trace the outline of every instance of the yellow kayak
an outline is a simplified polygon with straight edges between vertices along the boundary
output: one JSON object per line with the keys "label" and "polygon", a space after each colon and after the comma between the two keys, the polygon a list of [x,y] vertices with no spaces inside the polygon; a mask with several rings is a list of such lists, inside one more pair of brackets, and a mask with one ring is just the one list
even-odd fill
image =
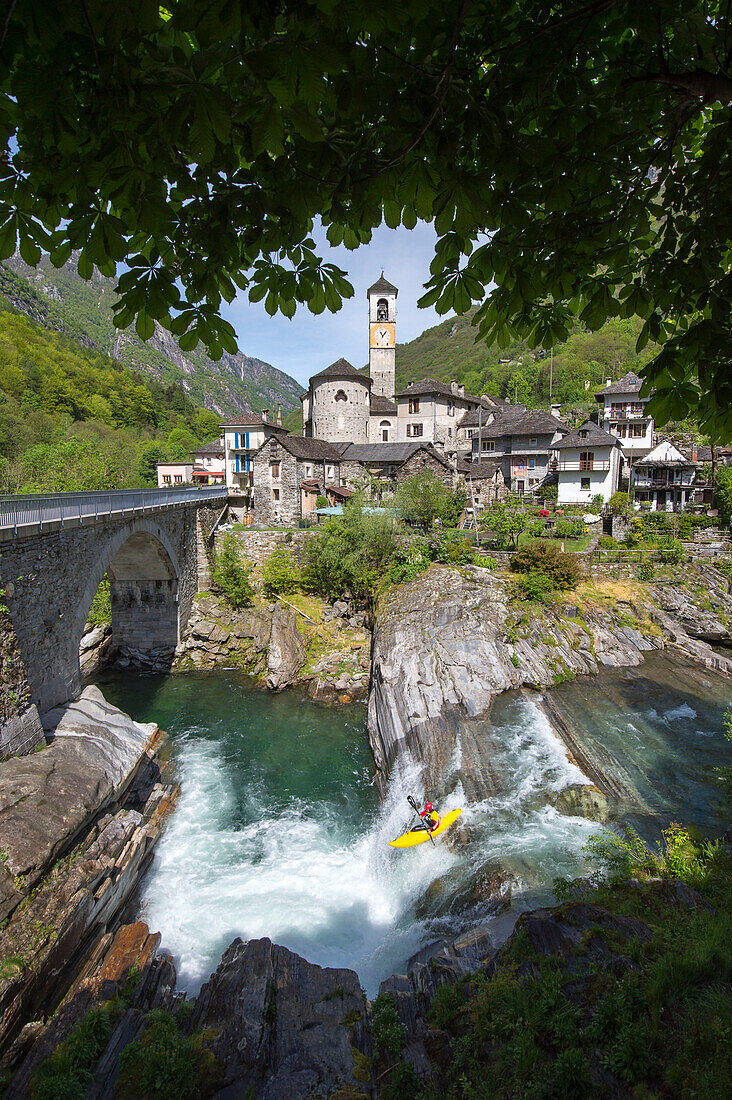
{"label": "yellow kayak", "polygon": [[430,833],[423,829],[413,829],[403,834],[394,840],[389,842],[390,846],[398,848],[406,848],[418,845],[438,836],[446,830],[461,815],[462,809],[458,808],[447,813],[443,816],[438,826]]}

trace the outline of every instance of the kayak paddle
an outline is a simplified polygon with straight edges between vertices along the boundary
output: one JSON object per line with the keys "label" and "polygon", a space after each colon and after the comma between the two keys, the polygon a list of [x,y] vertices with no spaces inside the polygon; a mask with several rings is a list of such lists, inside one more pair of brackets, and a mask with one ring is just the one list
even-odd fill
{"label": "kayak paddle", "polygon": [[435,841],[431,834],[431,829],[427,827],[422,818],[417,804],[415,800],[412,796],[407,796],[408,803],[417,816],[421,826],[428,834],[428,835],[434,847],[435,845]]}

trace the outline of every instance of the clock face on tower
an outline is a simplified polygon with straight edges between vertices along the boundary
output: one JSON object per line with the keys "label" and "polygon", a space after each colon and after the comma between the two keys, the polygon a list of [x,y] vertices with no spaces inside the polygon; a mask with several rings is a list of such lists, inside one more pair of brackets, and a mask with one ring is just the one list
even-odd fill
{"label": "clock face on tower", "polygon": [[395,327],[393,322],[376,322],[371,324],[371,347],[378,348],[389,348],[394,346],[395,332]]}

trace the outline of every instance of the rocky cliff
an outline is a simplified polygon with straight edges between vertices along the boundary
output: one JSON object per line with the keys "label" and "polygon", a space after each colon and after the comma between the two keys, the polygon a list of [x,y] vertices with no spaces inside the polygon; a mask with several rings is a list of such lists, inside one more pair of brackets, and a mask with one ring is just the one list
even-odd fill
{"label": "rocky cliff", "polygon": [[375,761],[383,783],[401,752],[405,752],[423,766],[424,787],[440,797],[461,781],[468,800],[479,800],[496,792],[497,777],[492,767],[490,706],[497,693],[523,686],[543,689],[578,675],[594,674],[600,666],[636,666],[650,650],[670,647],[711,668],[732,674],[732,662],[714,652],[703,637],[726,638],[732,610],[727,579],[718,573],[711,587],[703,587],[708,608],[701,607],[693,586],[679,594],[676,587],[588,584],[555,605],[533,605],[512,601],[508,579],[472,566],[457,569],[436,565],[412,582],[390,591],[379,606],[374,633],[368,725]]}

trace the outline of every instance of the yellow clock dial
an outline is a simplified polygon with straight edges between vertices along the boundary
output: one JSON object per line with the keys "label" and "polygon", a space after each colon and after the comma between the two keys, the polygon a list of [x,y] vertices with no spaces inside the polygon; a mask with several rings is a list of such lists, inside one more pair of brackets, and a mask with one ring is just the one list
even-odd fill
{"label": "yellow clock dial", "polygon": [[393,322],[377,322],[371,325],[371,347],[384,348],[392,347],[394,343],[394,326]]}

